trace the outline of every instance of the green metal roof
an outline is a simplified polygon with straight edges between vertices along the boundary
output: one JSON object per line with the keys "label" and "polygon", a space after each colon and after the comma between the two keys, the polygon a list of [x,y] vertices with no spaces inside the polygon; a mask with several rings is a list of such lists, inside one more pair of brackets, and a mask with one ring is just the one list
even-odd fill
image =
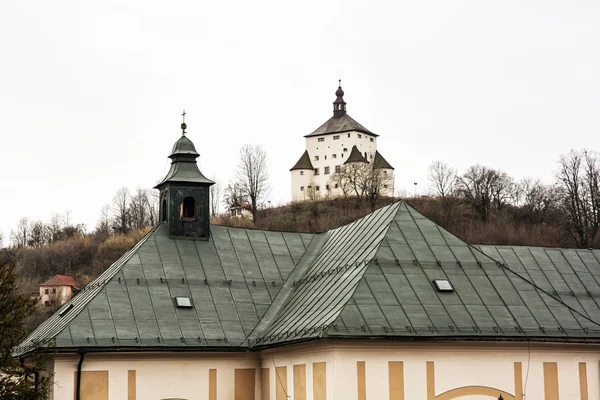
{"label": "green metal roof", "polygon": [[[169,238],[164,225],[155,228],[132,249],[39,327],[14,352],[15,356],[25,354],[38,344],[52,343],[56,349],[69,351],[83,347],[100,350],[125,350],[129,348],[208,349],[257,348],[319,338],[357,338],[514,340],[583,341],[600,339],[600,250],[581,250],[522,247],[469,245],[440,227],[402,201],[382,208],[350,224],[322,234],[285,233],[212,226],[210,241]],[[435,278],[448,280],[455,289],[450,292],[437,292],[432,282]],[[192,309],[176,308],[173,299],[178,296],[191,297]]]}
{"label": "green metal roof", "polygon": [[204,176],[198,167],[196,160],[199,156],[192,141],[187,136],[182,135],[175,143],[169,157],[172,161],[170,169],[165,177],[155,188],[159,188],[168,183],[179,183],[188,184],[193,183],[205,185],[211,185],[215,183]]}
{"label": "green metal roof", "polygon": [[311,162],[309,154],[307,150],[306,150],[297,162],[290,170],[290,171],[294,170],[307,169],[314,169],[314,168]]}
{"label": "green metal roof", "polygon": [[336,133],[340,133],[354,131],[365,133],[375,137],[380,136],[370,131],[345,113],[342,117],[332,117],[328,120],[322,125],[310,134],[305,135],[305,137],[310,137],[323,135]]}

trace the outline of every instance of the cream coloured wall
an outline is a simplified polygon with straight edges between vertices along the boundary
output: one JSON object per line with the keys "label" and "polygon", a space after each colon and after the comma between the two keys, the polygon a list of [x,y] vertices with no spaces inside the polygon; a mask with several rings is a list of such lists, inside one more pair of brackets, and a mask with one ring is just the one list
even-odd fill
{"label": "cream coloured wall", "polygon": [[[312,388],[312,366],[314,362],[327,361],[327,398],[355,400],[368,399],[421,399],[428,400],[441,399],[488,400],[497,399],[502,390],[506,392],[504,398],[508,400],[518,392],[515,386],[515,363],[521,363],[521,382],[525,388],[525,399],[530,400],[560,399],[565,400],[584,400],[600,398],[599,383],[599,364],[600,356],[598,345],[543,345],[531,344],[531,352],[526,344],[500,344],[479,342],[465,343],[410,344],[399,342],[377,343],[341,343],[311,346],[305,345],[265,351],[262,355],[262,368],[270,368],[271,392],[270,399],[278,400],[275,396],[276,377],[273,366],[287,366],[287,387],[293,389],[293,365],[306,364],[306,379],[308,388]],[[404,373],[404,397],[390,396],[389,361],[402,361]],[[544,363],[556,363],[558,370],[558,397],[552,397],[553,393],[544,393],[547,382],[553,378],[544,374]],[[586,363],[588,396],[583,398],[580,389],[580,363]],[[365,362],[365,397],[360,396],[357,362]],[[493,388],[494,397],[475,393],[482,391],[475,386]],[[450,391],[459,388],[475,394],[454,397]],[[434,381],[427,377],[427,363],[433,361]],[[434,397],[428,397],[428,384],[433,386]],[[307,390],[306,399],[313,400],[312,391]]]}
{"label": "cream coloured wall", "polygon": [[[72,288],[69,286],[39,286],[40,299],[40,303],[44,306],[46,301],[56,301],[58,305],[62,305],[72,297]],[[44,293],[48,289],[48,294]],[[53,293],[53,290],[56,290],[56,293]]]}
{"label": "cream coloured wall", "polygon": [[[280,386],[286,387],[289,398],[295,400],[319,400],[330,399],[359,400],[374,399],[407,400],[411,399],[434,400],[492,400],[502,393],[505,400],[588,400],[600,398],[599,363],[600,359],[599,346],[591,344],[584,345],[521,343],[451,342],[390,342],[330,341],[282,347],[257,353],[172,353],[86,354],[83,371],[108,371],[108,400],[127,399],[159,400],[173,398],[193,400],[235,399],[235,387],[240,385],[240,380],[235,379],[237,369],[254,369],[254,392],[239,399],[286,400]],[[55,375],[53,400],[72,400],[75,388],[75,375],[78,359],[76,355],[58,355],[53,364]],[[325,374],[317,377],[325,382],[325,387],[318,386],[313,378],[314,363],[325,363]],[[209,398],[209,372],[216,369],[216,396]],[[129,375],[129,371],[135,371],[135,396],[131,395]],[[269,389],[261,393],[262,371],[268,371],[266,382]],[[581,390],[582,365],[585,370],[587,397]],[[323,389],[326,396],[313,396],[315,386]],[[395,362],[395,376],[390,377],[390,361]],[[278,377],[275,371],[286,366],[286,374]],[[359,373],[364,364],[364,379]],[[552,372],[555,367],[557,372],[555,382]],[[520,388],[524,390],[525,396],[520,398]]]}
{"label": "cream coloured wall", "polygon": [[[254,397],[260,400],[260,379],[259,358],[256,353],[197,353],[193,354],[173,353],[152,353],[106,354],[88,353],[84,360],[82,371],[108,371],[108,400],[128,399],[128,371],[135,370],[135,399],[144,400],[157,400],[174,398],[192,400],[209,399],[209,369],[217,369],[216,387],[218,399],[234,399],[235,389],[235,369],[256,368]],[[73,400],[75,385],[74,375],[80,358],[76,355],[62,355],[55,358],[53,367],[55,373],[53,391],[53,400]]]}

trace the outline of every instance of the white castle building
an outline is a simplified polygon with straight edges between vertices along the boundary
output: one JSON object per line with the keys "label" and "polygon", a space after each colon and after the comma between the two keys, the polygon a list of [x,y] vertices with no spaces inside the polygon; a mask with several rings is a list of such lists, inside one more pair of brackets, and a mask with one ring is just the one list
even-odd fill
{"label": "white castle building", "polygon": [[375,169],[389,177],[382,186],[380,191],[382,196],[392,196],[394,192],[394,169],[377,150],[378,135],[370,131],[347,114],[346,109],[346,103],[343,98],[344,94],[340,84],[335,94],[337,98],[334,103],[333,116],[312,133],[305,135],[306,141],[306,150],[295,165],[291,168],[292,200],[296,201],[319,197],[331,196],[335,197],[344,194],[338,184],[331,180],[333,175],[343,170],[345,166],[354,163],[369,163]]}

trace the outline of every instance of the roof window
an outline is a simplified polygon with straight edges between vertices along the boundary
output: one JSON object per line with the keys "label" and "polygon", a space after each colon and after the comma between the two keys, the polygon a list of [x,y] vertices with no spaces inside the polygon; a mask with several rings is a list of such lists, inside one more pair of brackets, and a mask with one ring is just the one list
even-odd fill
{"label": "roof window", "polygon": [[450,280],[443,279],[439,279],[441,280],[433,280],[433,282],[438,292],[451,292],[455,290],[449,281]]}
{"label": "roof window", "polygon": [[68,313],[73,307],[73,304],[68,304],[63,310],[59,312],[59,316],[62,317]]}
{"label": "roof window", "polygon": [[191,308],[193,307],[191,301],[189,297],[175,297],[175,302],[177,307],[180,308]]}

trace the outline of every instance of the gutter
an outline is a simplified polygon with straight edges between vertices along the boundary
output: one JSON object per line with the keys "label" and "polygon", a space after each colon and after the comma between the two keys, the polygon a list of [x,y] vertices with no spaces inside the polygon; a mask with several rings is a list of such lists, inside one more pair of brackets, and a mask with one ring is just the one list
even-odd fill
{"label": "gutter", "polygon": [[84,349],[80,349],[78,352],[79,356],[80,354],[80,359],[78,363],[77,370],[76,394],[76,400],[81,400],[80,392],[81,388],[81,378],[82,366],[84,359],[84,357],[87,351]]}

